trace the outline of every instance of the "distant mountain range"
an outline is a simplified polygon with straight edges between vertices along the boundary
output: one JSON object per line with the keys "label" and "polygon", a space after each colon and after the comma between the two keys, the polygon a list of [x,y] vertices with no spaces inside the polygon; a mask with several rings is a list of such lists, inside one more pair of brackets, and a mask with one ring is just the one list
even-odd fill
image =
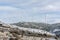
{"label": "distant mountain range", "polygon": [[50,24],[42,23],[30,22],[19,22],[17,23],[13,23],[13,25],[17,25],[17,26],[30,28],[40,29],[48,31],[53,31],[55,29],[60,29],[60,23]]}

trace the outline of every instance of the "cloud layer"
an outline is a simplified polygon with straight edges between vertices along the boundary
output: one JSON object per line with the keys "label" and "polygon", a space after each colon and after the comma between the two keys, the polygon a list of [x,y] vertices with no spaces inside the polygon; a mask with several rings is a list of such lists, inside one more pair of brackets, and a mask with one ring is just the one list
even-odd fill
{"label": "cloud layer", "polygon": [[7,23],[19,22],[20,21],[33,22],[38,22],[51,23],[60,23],[59,19],[60,21],[60,0],[0,0],[0,20]]}

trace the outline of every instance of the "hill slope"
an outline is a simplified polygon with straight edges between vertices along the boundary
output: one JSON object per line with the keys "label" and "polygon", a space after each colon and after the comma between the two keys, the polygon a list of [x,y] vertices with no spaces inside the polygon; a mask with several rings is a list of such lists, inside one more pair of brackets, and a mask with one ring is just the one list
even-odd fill
{"label": "hill slope", "polygon": [[55,29],[60,29],[60,23],[50,24],[42,23],[30,22],[19,22],[17,23],[13,23],[13,25],[17,25],[17,26],[30,28],[40,29],[48,31],[51,31]]}
{"label": "hill slope", "polygon": [[17,25],[17,26],[30,28],[41,29],[49,31],[51,27],[51,25],[49,24],[44,23],[40,23],[30,22],[21,22],[17,23],[13,23],[13,25]]}

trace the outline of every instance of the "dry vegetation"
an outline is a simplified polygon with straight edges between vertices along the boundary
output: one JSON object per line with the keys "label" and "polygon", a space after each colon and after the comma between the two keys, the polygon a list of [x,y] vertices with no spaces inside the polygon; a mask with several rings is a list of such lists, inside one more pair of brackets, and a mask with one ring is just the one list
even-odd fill
{"label": "dry vegetation", "polygon": [[[33,33],[29,33],[27,30],[27,32],[20,30],[17,28],[13,28],[13,26],[9,25],[7,25],[3,23],[4,24],[0,24],[0,40],[58,40],[54,38],[56,37],[49,37],[45,35],[46,36],[44,36],[40,34],[38,35]],[[27,33],[28,33],[28,34],[27,35]],[[28,35],[29,34],[31,35]],[[40,36],[39,37],[39,35],[40,35]]]}

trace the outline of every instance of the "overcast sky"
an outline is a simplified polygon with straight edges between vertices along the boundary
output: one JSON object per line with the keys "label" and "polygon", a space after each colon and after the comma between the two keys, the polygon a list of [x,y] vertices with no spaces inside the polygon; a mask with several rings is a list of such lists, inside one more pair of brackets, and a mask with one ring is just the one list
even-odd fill
{"label": "overcast sky", "polygon": [[11,23],[20,22],[26,21],[24,22],[38,22],[51,23],[60,23],[60,0],[0,0],[0,21],[7,23]]}

